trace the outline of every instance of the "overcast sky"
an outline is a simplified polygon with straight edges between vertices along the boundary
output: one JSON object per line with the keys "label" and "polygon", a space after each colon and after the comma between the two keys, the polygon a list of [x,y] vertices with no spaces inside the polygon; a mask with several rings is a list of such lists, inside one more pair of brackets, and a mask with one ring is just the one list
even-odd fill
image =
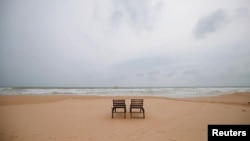
{"label": "overcast sky", "polygon": [[244,0],[0,0],[0,86],[74,86],[78,87],[101,86],[165,86],[169,87],[174,86],[250,86],[250,0]]}

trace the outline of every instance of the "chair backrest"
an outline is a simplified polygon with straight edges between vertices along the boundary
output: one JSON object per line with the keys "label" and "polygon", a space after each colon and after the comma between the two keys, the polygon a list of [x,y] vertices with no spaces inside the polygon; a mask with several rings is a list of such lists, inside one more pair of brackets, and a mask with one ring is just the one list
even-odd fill
{"label": "chair backrest", "polygon": [[136,107],[143,107],[143,99],[131,99],[131,106]]}
{"label": "chair backrest", "polygon": [[113,106],[116,107],[122,107],[126,105],[125,103],[125,99],[121,99],[117,100],[113,100]]}

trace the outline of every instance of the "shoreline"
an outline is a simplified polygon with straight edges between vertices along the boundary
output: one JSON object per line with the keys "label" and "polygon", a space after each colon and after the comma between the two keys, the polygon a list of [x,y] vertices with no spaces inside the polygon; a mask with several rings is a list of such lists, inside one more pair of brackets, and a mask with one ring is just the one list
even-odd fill
{"label": "shoreline", "polygon": [[250,104],[250,92],[237,92],[239,93],[226,94],[215,96],[204,96],[200,97],[184,98],[172,98],[160,96],[99,96],[95,95],[93,96],[79,95],[65,94],[59,95],[61,94],[53,95],[54,94],[48,95],[0,95],[0,106],[9,105],[19,105],[34,104],[51,103],[65,100],[70,99],[86,100],[87,99],[116,99],[114,98],[121,99],[126,99],[128,100],[132,98],[154,99],[164,99],[178,101],[200,102],[202,102],[221,103],[226,104],[246,104],[246,105]]}

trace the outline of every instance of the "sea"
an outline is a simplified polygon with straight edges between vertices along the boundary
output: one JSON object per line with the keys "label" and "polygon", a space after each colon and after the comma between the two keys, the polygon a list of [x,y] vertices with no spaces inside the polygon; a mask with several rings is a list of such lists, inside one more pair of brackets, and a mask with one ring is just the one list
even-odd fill
{"label": "sea", "polygon": [[202,97],[215,96],[235,93],[238,92],[250,92],[250,86],[248,87],[0,87],[0,96],[3,95],[72,95],[95,96],[154,96],[158,97],[179,98],[185,98]]}

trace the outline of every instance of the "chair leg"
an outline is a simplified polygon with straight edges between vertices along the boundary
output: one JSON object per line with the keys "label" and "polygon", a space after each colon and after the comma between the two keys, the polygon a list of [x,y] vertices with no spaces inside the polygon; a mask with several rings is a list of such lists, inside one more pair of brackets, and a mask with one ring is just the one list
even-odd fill
{"label": "chair leg", "polygon": [[124,118],[126,118],[126,108],[124,108]]}
{"label": "chair leg", "polygon": [[115,108],[112,108],[112,119],[113,117],[113,116]]}
{"label": "chair leg", "polygon": [[132,109],[130,107],[130,118],[132,118]]}
{"label": "chair leg", "polygon": [[145,118],[145,112],[144,108],[142,109],[143,113],[143,118]]}

